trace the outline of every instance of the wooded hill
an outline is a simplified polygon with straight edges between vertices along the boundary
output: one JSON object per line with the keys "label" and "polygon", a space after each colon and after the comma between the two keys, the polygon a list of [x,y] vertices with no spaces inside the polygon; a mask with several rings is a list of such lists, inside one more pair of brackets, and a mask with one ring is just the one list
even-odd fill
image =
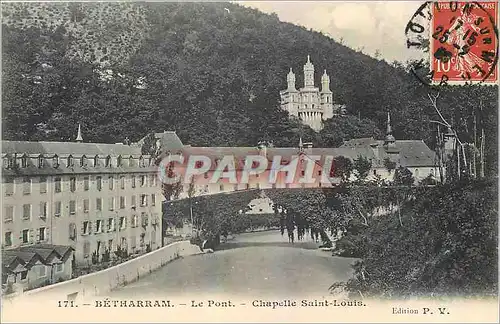
{"label": "wooded hill", "polygon": [[[259,140],[272,140],[276,146],[297,145],[300,136],[318,146],[335,146],[348,139],[361,136],[380,136],[385,128],[386,114],[390,110],[396,139],[424,139],[432,148],[435,140],[435,125],[428,122],[437,118],[427,95],[430,90],[406,71],[403,64],[380,61],[342,45],[320,33],[279,21],[276,15],[269,15],[231,3],[3,3],[2,49],[3,71],[3,138],[21,140],[75,140],[77,124],[81,122],[85,141],[120,142],[127,136],[135,141],[152,131],[175,130],[185,144],[209,146],[256,145]],[[325,68],[330,75],[334,101],[347,105],[349,116],[328,121],[323,131],[316,133],[292,119],[279,108],[279,90],[286,88],[286,74],[291,66],[297,74],[297,86],[303,83],[302,68],[308,54],[316,67],[316,84]],[[487,166],[496,168],[497,142],[497,86],[477,87],[444,87],[441,91],[438,104],[445,117],[457,130],[463,141],[472,141],[472,115],[477,114],[478,129],[485,128],[486,138]],[[114,76],[103,77],[106,71],[111,72]]]}

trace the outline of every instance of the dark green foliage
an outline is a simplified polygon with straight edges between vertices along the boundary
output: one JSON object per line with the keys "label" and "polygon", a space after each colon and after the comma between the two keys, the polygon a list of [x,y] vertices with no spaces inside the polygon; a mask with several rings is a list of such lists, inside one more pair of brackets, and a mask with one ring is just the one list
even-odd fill
{"label": "dark green foliage", "polygon": [[117,258],[121,259],[125,259],[128,258],[128,252],[126,248],[124,247],[118,246],[116,251],[114,251],[115,254]]}
{"label": "dark green foliage", "polygon": [[294,229],[297,229],[299,241],[304,237],[307,230],[320,235],[322,240],[325,245],[331,245],[329,237],[324,233],[330,226],[330,221],[332,217],[332,210],[326,207],[326,196],[321,189],[294,189],[290,190],[284,189],[269,189],[264,192],[275,204],[275,211],[280,217],[280,227],[283,234],[286,229],[289,236],[292,235]]}
{"label": "dark green foliage", "polygon": [[194,197],[190,199],[185,199],[165,202],[164,209],[164,222],[170,224],[181,224],[186,220],[190,223],[190,206],[192,207],[193,221],[196,232],[195,236],[199,236],[203,239],[209,239],[217,241],[220,235],[226,235],[229,233],[235,233],[241,229],[241,220],[243,216],[252,217],[247,215],[242,215],[249,210],[248,204],[254,199],[258,197],[258,190],[251,190],[249,191],[236,192],[228,194],[222,194]]}
{"label": "dark green foliage", "polygon": [[497,234],[497,191],[496,182],[459,183],[422,189],[414,193],[417,199],[408,201],[400,212],[403,226],[397,217],[386,216],[375,219],[360,232],[347,234],[338,244],[345,249],[344,254],[364,258],[355,267],[355,278],[346,283],[348,290],[356,294],[360,292],[366,297],[377,296],[392,298],[404,298],[412,296],[447,295],[451,296],[496,295],[498,287],[497,280]]}
{"label": "dark green foliage", "polygon": [[343,182],[347,181],[350,177],[354,167],[352,162],[350,159],[343,156],[339,156],[334,158],[333,162],[334,174],[335,177],[339,177],[341,178]]}
{"label": "dark green foliage", "polygon": [[436,179],[430,175],[420,181],[420,185],[437,185],[438,183]]}
{"label": "dark green foliage", "polygon": [[238,214],[234,223],[233,227],[234,231],[233,233],[242,233],[242,232],[263,229],[280,228],[280,219],[279,215],[273,214]]}
{"label": "dark green foliage", "polygon": [[392,161],[387,157],[383,160],[384,166],[388,171],[390,173],[394,170],[396,169],[396,162]]}
{"label": "dark green foliage", "polygon": [[141,148],[141,153],[145,155],[154,155],[156,151],[156,141],[154,133],[150,133],[144,138],[144,142]]}
{"label": "dark green foliage", "polygon": [[356,116],[346,115],[348,116],[336,116],[324,122],[324,128],[319,132],[323,147],[338,147],[345,141],[354,138],[369,137],[380,138],[383,134],[381,130],[377,127],[377,123],[369,119],[365,118],[360,119]]}
{"label": "dark green foliage", "polygon": [[[148,23],[141,28],[146,36],[130,57],[108,67],[113,71],[113,79],[101,80],[98,72],[104,70],[95,64],[67,58],[69,40],[62,26],[56,30],[22,29],[3,25],[2,34],[2,74],[3,138],[19,140],[75,140],[77,123],[82,124],[85,141],[104,142],[122,142],[126,136],[134,142],[153,131],[176,130],[183,142],[197,146],[256,145],[259,140],[272,140],[275,146],[296,146],[300,135],[318,146],[329,147],[336,146],[353,137],[368,136],[380,137],[385,125],[387,110],[391,115],[396,139],[421,139],[433,147],[435,140],[435,127],[428,121],[438,118],[427,97],[430,90],[421,84],[398,63],[391,65],[350,49],[319,33],[279,21],[276,17],[231,3],[140,3]],[[279,109],[279,90],[286,88],[286,74],[291,66],[297,74],[297,87],[303,83],[302,67],[308,53],[316,67],[316,84],[324,68],[330,73],[335,101],[347,105],[348,116],[334,118],[326,122],[324,130],[317,134]],[[485,127],[487,160],[486,169],[488,174],[496,174],[497,138],[497,87],[470,86],[466,87],[441,87],[438,104],[444,116],[456,129],[463,141],[472,142],[472,112],[477,114],[478,128]],[[78,14],[78,19],[88,19],[83,3]],[[146,88],[137,87],[138,78],[144,78]]]}
{"label": "dark green foliage", "polygon": [[110,261],[110,257],[111,253],[109,249],[106,248],[103,253],[101,258],[101,262],[108,262]]}
{"label": "dark green foliage", "polygon": [[358,158],[354,160],[354,162],[353,169],[354,167],[356,177],[360,180],[365,180],[368,175],[371,168],[372,164],[367,158],[362,156],[358,156]]}
{"label": "dark green foliage", "polygon": [[415,181],[413,175],[409,169],[404,167],[400,167],[396,169],[396,172],[394,176],[394,184],[397,185],[411,186],[414,182]]}

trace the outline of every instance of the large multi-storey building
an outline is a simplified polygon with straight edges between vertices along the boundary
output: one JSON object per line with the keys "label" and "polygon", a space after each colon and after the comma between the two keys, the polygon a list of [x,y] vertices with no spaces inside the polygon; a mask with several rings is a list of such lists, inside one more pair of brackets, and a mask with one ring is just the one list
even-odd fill
{"label": "large multi-storey building", "polygon": [[[145,145],[123,143],[109,144],[83,143],[80,131],[76,142],[48,142],[2,141],[3,174],[2,191],[2,206],[3,230],[1,242],[3,250],[14,250],[19,247],[45,243],[74,247],[75,264],[88,264],[100,259],[104,254],[110,252],[112,257],[115,251],[125,251],[129,254],[156,249],[162,246],[162,195],[160,182],[157,177],[157,168],[150,154],[142,154]],[[177,148],[182,144],[174,132],[155,133],[156,145],[165,148]]]}
{"label": "large multi-storey building", "polygon": [[314,85],[314,65],[310,62],[310,58],[308,54],[306,65],[304,65],[304,87],[297,90],[295,84],[296,78],[291,68],[287,76],[287,89],[280,91],[282,109],[288,111],[290,115],[300,118],[303,123],[310,126],[313,130],[320,131],[323,127],[323,121],[343,112],[344,106],[333,103],[333,94],[330,88],[330,79],[325,70],[321,78],[321,90]]}
{"label": "large multi-storey building", "polygon": [[[240,190],[257,189],[288,188],[313,188],[322,187],[327,188],[337,185],[341,181],[337,174],[335,166],[330,159],[342,156],[348,159],[352,162],[360,157],[366,158],[371,164],[366,180],[380,179],[393,182],[396,168],[403,167],[408,169],[412,174],[416,184],[429,177],[437,181],[439,177],[439,162],[435,153],[421,140],[396,140],[392,133],[390,116],[388,113],[386,137],[380,140],[372,138],[360,138],[346,141],[338,148],[313,148],[311,143],[303,143],[301,139],[297,147],[270,147],[263,144],[256,147],[199,147],[185,146],[181,151],[186,158],[192,155],[201,155],[209,158],[210,169],[202,175],[195,176],[193,182],[194,186],[191,194],[196,196],[209,194],[226,193]],[[250,175],[246,182],[241,182],[246,157],[257,155],[264,157],[267,161],[267,167],[259,174]],[[237,183],[232,183],[228,177],[221,177],[216,181],[211,181],[214,175],[219,165],[224,158],[229,156],[234,159],[235,175]],[[308,164],[313,161],[308,157],[315,157],[311,175],[314,181],[307,183],[300,183],[305,174]],[[185,184],[178,198],[188,198],[189,185]],[[289,166],[295,171],[293,180],[288,179]],[[278,167],[273,166],[273,161],[279,157],[281,162]],[[352,171],[348,181],[356,180],[356,173]],[[270,182],[270,174],[276,181]],[[255,207],[261,202],[254,202]],[[325,182],[323,175],[328,177]],[[393,164],[392,169],[388,164]],[[259,206],[256,210],[261,211]]]}
{"label": "large multi-storey building", "polygon": [[[125,250],[130,254],[162,247],[162,205],[163,197],[157,164],[159,159],[166,154],[199,155],[209,157],[211,166],[208,172],[197,177],[192,193],[189,184],[184,184],[178,198],[253,189],[316,187],[331,187],[337,183],[335,169],[324,169],[326,158],[343,156],[353,161],[361,156],[371,161],[370,177],[392,180],[394,173],[385,166],[385,161],[392,161],[395,167],[401,166],[409,168],[417,182],[429,177],[437,177],[437,159],[433,151],[421,140],[397,140],[393,137],[389,117],[386,138],[380,141],[372,138],[356,139],[345,142],[340,148],[314,148],[309,144],[300,142],[298,147],[279,148],[262,145],[255,147],[200,147],[184,146],[174,132],[157,133],[134,144],[123,143],[111,144],[82,143],[80,134],[75,142],[44,142],[2,141],[3,164],[2,203],[3,232],[1,242],[4,249],[13,252],[27,246],[45,244],[73,247],[76,264],[89,264],[109,252]],[[260,175],[251,175],[247,182],[232,183],[226,178],[216,182],[210,181],[221,159],[230,156],[235,159],[237,178],[241,179],[241,167],[248,155],[259,155],[268,160],[268,168]],[[319,156],[312,169],[313,183],[301,183],[299,179],[303,177],[311,156]],[[297,172],[292,182],[287,179],[287,166],[293,165],[294,161],[298,164]],[[279,156],[281,160],[278,170],[271,168],[273,160]],[[269,201],[256,200],[251,204],[271,207]],[[269,182],[271,172],[277,173],[276,182]],[[323,172],[330,178],[329,182],[321,182]],[[269,208],[258,207],[254,212],[266,212]]]}

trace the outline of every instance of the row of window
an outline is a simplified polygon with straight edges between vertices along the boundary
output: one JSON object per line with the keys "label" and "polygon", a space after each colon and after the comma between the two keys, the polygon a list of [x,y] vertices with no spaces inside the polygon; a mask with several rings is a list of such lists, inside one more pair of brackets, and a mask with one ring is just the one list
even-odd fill
{"label": "row of window", "polygon": [[[147,207],[149,203],[151,206],[156,206],[156,194],[141,194],[139,197],[139,207]],[[15,212],[15,207],[10,205],[4,205],[4,222],[11,222],[14,220]],[[22,220],[31,220],[32,214],[32,204],[23,204],[22,209]],[[48,202],[39,202],[39,211],[38,216],[43,219],[47,218],[48,214]],[[62,202],[57,200],[54,204],[53,216],[60,217],[62,214]],[[69,200],[68,213],[70,215],[75,215],[77,211],[77,200]],[[88,199],[83,199],[81,204],[83,213],[88,213],[91,211],[90,200]],[[114,211],[116,207],[115,204],[115,197],[109,197],[107,201],[107,206],[109,211]],[[94,211],[103,211],[103,198],[96,198]],[[126,196],[119,196],[119,209],[126,209],[127,207]],[[132,195],[130,202],[130,207],[135,210],[136,207],[136,195]],[[148,200],[150,196],[150,203]]]}
{"label": "row of window", "polygon": [[[121,156],[117,156],[114,167],[137,167],[135,166],[144,167],[149,166],[154,161],[150,158],[146,159],[142,156],[137,159],[132,157],[124,158]],[[78,159],[80,167],[85,167],[92,166],[97,167],[101,166],[108,167],[113,167],[112,159],[109,155],[103,158],[102,158],[97,155],[91,158],[89,158],[84,155]],[[16,157],[11,156],[3,159],[3,164],[4,168],[14,168],[16,161]],[[37,159],[38,168],[42,168],[46,166],[45,160],[49,158],[42,155],[39,155]],[[66,167],[75,167],[75,158],[71,155],[65,158]],[[56,168],[60,167],[60,159],[57,154],[52,157],[52,167]],[[20,159],[22,168],[28,167],[28,162],[30,158],[27,156],[22,156]]]}
{"label": "row of window", "polygon": [[[118,245],[122,248],[128,248],[130,243],[131,251],[134,251],[137,247],[138,242],[140,248],[145,248],[146,242],[146,233],[142,233],[139,237],[139,243],[136,236],[130,236],[128,241],[126,237],[121,237]],[[106,251],[104,250],[112,251],[116,251],[118,247],[115,243],[113,239],[109,239],[106,246],[106,241],[96,241],[95,251],[100,254]],[[85,241],[83,244],[83,252],[85,259],[91,255],[91,242]],[[153,247],[156,243],[156,231],[152,230],[150,234],[150,239],[149,243]]]}
{"label": "row of window", "polygon": [[[91,188],[90,176],[84,176],[82,181],[77,181],[77,177],[70,177],[69,186],[70,192],[76,192],[78,187],[83,186],[83,191],[89,191]],[[5,188],[5,195],[10,196],[14,194],[15,190],[15,186],[13,178],[7,178],[4,184]],[[28,195],[32,193],[32,178],[28,177],[24,177],[22,182],[23,194]],[[39,192],[42,194],[47,193],[47,177],[39,177]],[[54,177],[54,192],[58,193],[62,192],[62,177]],[[103,187],[103,180],[101,176],[95,176],[95,189],[101,191]],[[149,174],[149,183],[152,188],[158,185],[156,174]],[[140,175],[138,178],[139,186],[143,187],[147,186],[147,175]],[[108,176],[108,186],[109,190],[115,190],[115,180],[114,176]],[[119,189],[126,189],[126,176],[119,176]],[[135,174],[130,177],[131,188],[136,188],[137,184],[137,180]]]}
{"label": "row of window", "polygon": [[[244,189],[242,190],[257,189],[261,189],[261,185],[260,183],[256,183],[253,185],[251,185],[247,183]],[[229,185],[220,184],[219,187],[219,191],[223,192]],[[205,185],[203,189],[200,189],[200,191],[208,193],[209,191],[210,193],[209,186]],[[239,189],[239,185],[238,184],[234,184],[232,190],[236,191],[242,189]],[[286,183],[282,188],[290,188],[292,184]],[[272,184],[270,187],[274,189],[279,187],[276,185],[277,184]],[[319,187],[322,187],[322,182],[318,183]],[[304,186],[305,188],[305,184],[301,184],[303,188]]]}
{"label": "row of window", "polygon": [[[80,230],[81,236],[93,234],[98,234],[106,232],[122,231],[128,228],[128,218],[124,216],[117,218],[118,224],[115,223],[116,219],[113,217],[108,218],[107,221],[101,219],[94,221],[83,221]],[[151,215],[151,220],[148,214],[142,213],[140,217],[136,214],[130,216],[130,228],[136,228],[140,226],[144,227],[148,227],[148,225],[156,226],[159,222],[158,216],[155,214]],[[72,222],[69,229],[70,239],[76,239],[76,225]]]}
{"label": "row of window", "polygon": [[[299,102],[299,101],[303,103],[310,102],[308,103],[314,102],[318,100],[316,97],[297,97],[292,95],[290,99],[293,102]],[[322,95],[321,98],[326,98],[326,103],[330,103],[331,101],[330,96],[326,95]],[[307,109],[307,105],[306,103],[306,107]],[[313,103],[313,107],[314,109],[314,105]]]}
{"label": "row of window", "polygon": [[[35,242],[40,243],[46,242],[48,240],[47,229],[46,227],[41,227],[36,230],[38,231],[33,231],[30,229],[25,229],[21,231],[19,239],[21,244],[27,244]],[[9,231],[4,233],[4,245],[7,247],[13,246],[14,242],[13,233]],[[32,237],[36,234],[36,238]]]}
{"label": "row of window", "polygon": [[[116,231],[115,218],[110,217],[106,220],[86,221],[82,221],[81,232],[82,236],[93,234],[97,234]],[[40,227],[35,231],[28,229],[24,229],[20,232],[19,241],[20,244],[42,243],[48,241],[48,231],[47,227]],[[145,212],[140,215],[132,215],[130,218],[130,228],[136,228],[140,226],[145,228],[149,225],[154,227],[159,224],[159,218],[157,214],[152,214],[151,218]],[[14,245],[14,239],[13,234],[10,230],[4,233],[4,246],[9,247]],[[76,223],[69,223],[69,240],[76,240],[77,234]],[[128,226],[128,221],[127,217],[119,217],[118,222],[118,230],[121,231],[125,230]]]}

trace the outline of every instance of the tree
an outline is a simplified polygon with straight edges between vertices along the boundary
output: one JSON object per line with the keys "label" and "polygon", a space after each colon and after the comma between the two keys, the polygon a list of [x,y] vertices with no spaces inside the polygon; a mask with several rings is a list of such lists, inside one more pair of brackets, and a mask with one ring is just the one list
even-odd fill
{"label": "tree", "polygon": [[394,170],[396,169],[396,162],[392,161],[391,161],[389,157],[386,157],[383,162],[384,163],[384,167],[388,170],[389,174]]}
{"label": "tree", "polygon": [[372,120],[365,118],[359,118],[356,116],[348,115],[346,116],[336,116],[324,122],[324,127],[320,132],[321,146],[326,147],[337,147],[343,144],[343,142],[351,139],[363,137],[373,137],[377,138],[383,134]]}
{"label": "tree", "polygon": [[343,180],[341,181],[344,182],[348,181],[351,175],[353,168],[353,164],[351,160],[350,159],[343,156],[338,156],[334,158],[333,163],[334,173],[335,177],[339,177]]}
{"label": "tree", "polygon": [[330,229],[330,225],[333,214],[332,210],[327,207],[327,202],[325,194],[321,190],[307,189],[267,189],[263,192],[275,203],[275,212],[280,214],[282,233],[286,230],[291,238],[296,227],[299,240],[305,237],[305,233],[308,229],[313,233],[317,233],[320,235],[324,245],[330,247],[332,243],[326,231]]}
{"label": "tree", "polygon": [[396,170],[394,178],[394,184],[397,185],[407,186],[411,186],[414,184],[415,180],[412,173],[411,172],[408,168],[400,166]]}
{"label": "tree", "polygon": [[[180,178],[176,181],[159,179],[162,180],[162,192],[166,200],[169,201],[178,199],[183,190],[184,187],[182,178]],[[175,177],[175,173],[173,171],[173,167],[171,163],[169,166],[166,166],[165,177],[169,179],[173,179]]]}
{"label": "tree", "polygon": [[372,165],[371,161],[367,159],[367,158],[360,155],[359,155],[357,159],[354,160],[354,164],[353,167],[355,171],[355,174],[358,180],[365,180],[368,175]]}
{"label": "tree", "polygon": [[256,190],[238,192],[199,196],[194,196],[191,198],[175,200],[167,203],[167,207],[165,213],[165,219],[169,222],[190,221],[193,215],[193,222],[196,226],[199,237],[197,240],[200,244],[205,240],[209,241],[209,246],[204,246],[213,248],[220,243],[220,236],[242,230],[238,224],[239,215],[249,210],[248,203],[259,196]]}
{"label": "tree", "polygon": [[[433,150],[437,143],[432,120],[442,122],[435,109],[429,103],[428,90],[401,64],[390,65],[344,46],[319,33],[311,33],[299,27],[277,21],[272,17],[239,4],[207,3],[147,3],[107,5],[103,14],[103,4],[80,3],[60,11],[59,4],[11,3],[3,6],[2,46],[3,56],[2,76],[3,138],[13,140],[50,140],[65,141],[75,138],[75,125],[82,123],[85,141],[111,143],[122,142],[125,137],[135,142],[152,131],[175,130],[183,142],[195,146],[255,146],[259,139],[271,140],[278,146],[296,146],[301,135],[320,147],[337,147],[346,140],[359,137],[381,138],[388,109],[393,117],[394,136],[398,139],[423,139]],[[482,152],[477,171],[491,177],[497,174],[497,117],[498,85],[486,86],[440,87],[439,112],[453,128],[463,143],[473,142],[473,116],[477,117],[478,151]],[[286,88],[286,75],[291,67],[298,71],[309,53],[315,53],[311,59],[319,68],[337,72],[331,78],[331,86],[336,95],[335,103],[346,105],[347,115],[326,120],[324,129],[318,134],[281,109],[279,90]],[[18,20],[19,15],[26,18],[26,12],[39,18]],[[231,11],[231,20],[225,13],[224,7]],[[133,19],[122,19],[133,11]],[[297,84],[303,81],[298,73]],[[74,26],[66,31],[64,25]],[[243,54],[234,59],[235,52]]]}
{"label": "tree", "polygon": [[419,188],[416,199],[406,204],[401,212],[405,227],[398,226],[399,221],[389,217],[380,217],[373,219],[372,226],[367,227],[363,235],[369,243],[369,248],[363,250],[362,260],[354,266],[355,276],[347,282],[346,288],[353,295],[361,295],[367,298],[392,298],[403,299],[423,296],[482,296],[487,295],[496,296],[498,287],[497,272],[498,266],[496,262],[498,256],[497,243],[497,214],[495,205],[497,196],[496,181],[482,182],[469,183],[455,183],[432,187]]}

